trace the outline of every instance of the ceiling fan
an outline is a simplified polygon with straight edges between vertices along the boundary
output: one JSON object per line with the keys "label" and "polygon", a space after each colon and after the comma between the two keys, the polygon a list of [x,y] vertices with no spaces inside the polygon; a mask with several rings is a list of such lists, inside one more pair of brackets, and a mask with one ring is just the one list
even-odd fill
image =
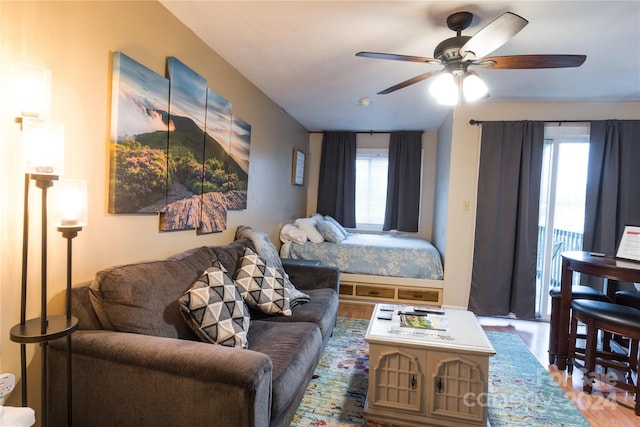
{"label": "ceiling fan", "polygon": [[474,15],[469,12],[456,12],[448,17],[446,22],[449,29],[456,32],[456,36],[445,40],[438,44],[434,51],[434,58],[374,52],[358,52],[356,56],[381,59],[427,63],[443,65],[441,70],[427,72],[397,84],[377,93],[387,94],[435,76],[439,76],[431,87],[432,94],[442,103],[451,105],[457,103],[459,96],[458,85],[462,85],[462,90],[468,102],[488,96],[488,89],[475,72],[468,68],[472,66],[478,66],[490,69],[533,69],[578,67],[584,63],[586,55],[541,54],[486,57],[491,53],[507,42],[528,24],[527,20],[511,12],[506,12],[482,28],[473,36],[462,36],[462,31],[470,26]]}

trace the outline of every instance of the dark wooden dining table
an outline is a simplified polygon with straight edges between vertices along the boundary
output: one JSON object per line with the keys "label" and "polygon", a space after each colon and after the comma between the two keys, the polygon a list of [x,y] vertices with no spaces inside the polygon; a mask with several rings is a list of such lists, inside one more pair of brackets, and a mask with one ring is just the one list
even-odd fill
{"label": "dark wooden dining table", "polygon": [[584,274],[607,279],[606,294],[612,298],[618,288],[617,281],[623,281],[640,283],[640,262],[616,258],[615,257],[583,251],[562,252],[562,266],[560,312],[557,326],[558,332],[557,355],[550,354],[550,362],[553,363],[553,358],[558,369],[563,370],[567,367],[568,356],[572,281],[574,273],[578,272]]}

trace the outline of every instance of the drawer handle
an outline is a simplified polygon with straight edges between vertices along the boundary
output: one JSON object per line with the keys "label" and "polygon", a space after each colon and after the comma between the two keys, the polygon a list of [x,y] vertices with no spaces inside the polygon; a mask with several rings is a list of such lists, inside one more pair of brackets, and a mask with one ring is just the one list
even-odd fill
{"label": "drawer handle", "polygon": [[414,374],[411,374],[410,384],[411,388],[411,389],[415,390],[416,388],[416,379]]}
{"label": "drawer handle", "polygon": [[379,291],[373,290],[371,291],[369,291],[368,294],[372,296],[374,296],[379,295]]}
{"label": "drawer handle", "polygon": [[443,393],[444,387],[444,385],[441,378],[440,379],[439,377],[437,386],[438,390],[438,393]]}

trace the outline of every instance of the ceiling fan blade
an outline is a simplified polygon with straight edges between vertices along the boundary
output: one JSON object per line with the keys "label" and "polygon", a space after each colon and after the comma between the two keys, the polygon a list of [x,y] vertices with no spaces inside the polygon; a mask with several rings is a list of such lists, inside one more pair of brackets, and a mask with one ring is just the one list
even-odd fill
{"label": "ceiling fan blade", "polygon": [[398,90],[414,84],[424,80],[436,74],[438,74],[442,71],[431,71],[433,72],[428,72],[417,76],[397,84],[377,93],[378,95],[387,94]]}
{"label": "ceiling fan blade", "polygon": [[485,26],[473,36],[461,47],[459,52],[464,61],[482,58],[497,49],[508,41],[527,25],[528,21],[520,16],[510,12],[506,12]]}
{"label": "ceiling fan blade", "polygon": [[355,54],[358,56],[379,59],[393,60],[414,62],[425,63],[430,63],[439,64],[442,62],[440,60],[433,58],[405,55],[394,54],[373,52],[359,52]]}
{"label": "ceiling fan blade", "polygon": [[489,57],[485,58],[473,64],[493,69],[531,69],[554,68],[562,68],[579,67],[586,61],[586,55],[560,55],[552,54],[550,55],[525,55],[503,56]]}

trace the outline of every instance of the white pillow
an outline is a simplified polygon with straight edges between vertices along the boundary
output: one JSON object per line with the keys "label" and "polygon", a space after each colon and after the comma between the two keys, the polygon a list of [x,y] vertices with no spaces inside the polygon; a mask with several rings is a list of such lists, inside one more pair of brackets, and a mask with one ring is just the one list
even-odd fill
{"label": "white pillow", "polygon": [[294,224],[307,235],[310,242],[319,243],[324,241],[323,237],[315,227],[315,220],[311,218],[299,218],[295,220]]}
{"label": "white pillow", "polygon": [[280,240],[283,242],[291,241],[299,244],[303,244],[307,241],[308,237],[303,231],[293,224],[285,224],[282,228],[280,234]]}

